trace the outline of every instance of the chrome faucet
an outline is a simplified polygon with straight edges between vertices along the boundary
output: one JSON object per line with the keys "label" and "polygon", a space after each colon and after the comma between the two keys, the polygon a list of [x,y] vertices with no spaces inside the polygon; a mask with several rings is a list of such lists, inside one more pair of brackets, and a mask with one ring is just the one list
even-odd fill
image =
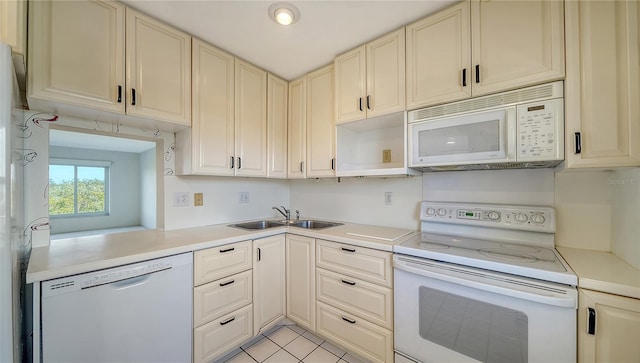
{"label": "chrome faucet", "polygon": [[282,210],[279,208],[275,206],[271,208],[277,211],[285,217],[288,222],[290,219],[290,210],[287,209],[283,206],[281,206]]}

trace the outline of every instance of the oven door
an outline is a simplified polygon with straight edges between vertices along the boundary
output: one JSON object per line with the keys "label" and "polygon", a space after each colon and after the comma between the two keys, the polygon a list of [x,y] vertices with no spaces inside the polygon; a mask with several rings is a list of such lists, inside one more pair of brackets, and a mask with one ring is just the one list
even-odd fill
{"label": "oven door", "polygon": [[410,155],[410,166],[432,166],[455,165],[506,162],[513,162],[517,159],[515,154],[516,120],[516,106],[433,120],[416,122],[409,125]]}
{"label": "oven door", "polygon": [[574,287],[525,278],[401,255],[394,255],[394,329],[395,349],[397,353],[420,362],[500,362],[521,363],[576,362],[576,323],[577,293]]}

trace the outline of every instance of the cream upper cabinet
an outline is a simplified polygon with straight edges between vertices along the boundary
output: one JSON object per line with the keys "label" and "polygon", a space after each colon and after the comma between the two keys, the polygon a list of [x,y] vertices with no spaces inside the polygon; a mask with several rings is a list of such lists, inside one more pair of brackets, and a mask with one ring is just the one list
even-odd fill
{"label": "cream upper cabinet", "polygon": [[335,175],[335,142],[334,103],[334,65],[329,65],[313,72],[307,74],[307,102],[306,106],[307,110],[307,155],[306,176],[309,178],[322,177],[331,177]]}
{"label": "cream upper cabinet", "polygon": [[414,109],[541,83],[562,79],[565,73],[563,1],[532,1],[521,0],[511,1],[472,0],[463,2],[407,26],[407,109]]}
{"label": "cream upper cabinet", "polygon": [[640,357],[640,346],[637,341],[640,334],[640,300],[613,295],[583,289],[579,289],[578,330],[578,363],[605,362],[637,362]]}
{"label": "cream upper cabinet", "polygon": [[183,130],[176,133],[176,174],[235,175],[234,160],[234,96],[235,82],[234,69],[235,57],[223,51],[194,38],[192,45],[192,128]]}
{"label": "cream upper cabinet", "polygon": [[267,103],[267,73],[260,69],[244,61],[236,59],[235,76],[236,80],[235,99],[235,121],[236,143],[235,149],[236,161],[236,175],[243,176],[267,176],[267,119],[266,115]]}
{"label": "cream upper cabinet", "polygon": [[567,73],[565,85],[566,124],[566,163],[569,168],[635,166],[640,165],[640,28],[639,24],[640,8],[638,1],[569,1],[565,3],[566,11]]}
{"label": "cream upper cabinet", "polygon": [[127,114],[180,124],[187,126],[191,125],[191,36],[168,26],[152,18],[128,8],[126,8],[126,52],[127,88]]}
{"label": "cream upper cabinet", "polygon": [[59,102],[119,113],[125,113],[125,24],[125,7],[119,3],[107,1],[34,1],[30,3],[29,58],[27,75],[29,104],[34,107],[32,99]]}
{"label": "cream upper cabinet", "polygon": [[287,177],[291,179],[298,179],[306,177],[305,163],[306,157],[306,77],[302,77],[289,83],[288,120],[288,160]]}
{"label": "cream upper cabinet", "polygon": [[471,19],[473,80],[473,95],[477,96],[552,80],[564,78],[564,32],[563,1],[531,1],[523,0],[513,1],[473,0],[471,4]]}
{"label": "cream upper cabinet", "polygon": [[272,326],[279,320],[285,316],[285,240],[285,234],[280,234],[275,236],[259,239],[253,241],[254,248],[253,285],[254,290],[253,294],[254,302],[254,335],[256,335]]}
{"label": "cream upper cabinet", "polygon": [[463,99],[471,96],[470,71],[471,67],[470,18],[470,2],[462,2],[434,15],[406,26],[406,45],[407,109],[415,109],[420,107]]}
{"label": "cream upper cabinet", "polygon": [[286,295],[287,299],[286,310],[287,317],[292,320],[298,325],[308,330],[315,331],[316,319],[315,312],[316,314],[315,303],[316,298],[315,291],[315,238],[300,236],[292,234],[286,234]]}
{"label": "cream upper cabinet", "polygon": [[12,0],[8,1],[0,1],[0,41],[9,44],[12,48],[14,55],[17,54],[24,56],[26,55],[27,37],[27,31],[26,27],[27,21],[27,0]]}
{"label": "cream upper cabinet", "polygon": [[405,110],[405,29],[402,28],[337,57],[334,62],[335,70],[335,106],[337,123],[357,120]]}
{"label": "cream upper cabinet", "polygon": [[267,172],[267,176],[271,178],[287,178],[287,126],[288,98],[288,83],[272,74],[268,74],[267,83],[268,92],[267,97],[267,163],[268,167]]}

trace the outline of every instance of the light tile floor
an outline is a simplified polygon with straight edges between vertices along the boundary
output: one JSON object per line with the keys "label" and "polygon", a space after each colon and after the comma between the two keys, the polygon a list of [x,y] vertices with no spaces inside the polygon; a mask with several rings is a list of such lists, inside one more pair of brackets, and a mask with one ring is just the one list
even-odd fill
{"label": "light tile floor", "polygon": [[276,363],[364,363],[365,361],[348,353],[306,330],[285,320],[283,323],[258,336],[214,363],[253,363],[257,362]]}

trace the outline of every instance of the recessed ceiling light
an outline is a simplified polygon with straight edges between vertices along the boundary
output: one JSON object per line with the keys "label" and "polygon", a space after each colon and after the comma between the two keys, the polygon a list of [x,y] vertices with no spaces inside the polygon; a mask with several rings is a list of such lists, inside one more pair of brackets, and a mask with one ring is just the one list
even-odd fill
{"label": "recessed ceiling light", "polygon": [[283,2],[279,2],[271,5],[268,10],[269,15],[272,20],[279,24],[284,25],[289,25],[295,23],[300,17],[300,13],[298,9],[293,5],[289,3]]}

